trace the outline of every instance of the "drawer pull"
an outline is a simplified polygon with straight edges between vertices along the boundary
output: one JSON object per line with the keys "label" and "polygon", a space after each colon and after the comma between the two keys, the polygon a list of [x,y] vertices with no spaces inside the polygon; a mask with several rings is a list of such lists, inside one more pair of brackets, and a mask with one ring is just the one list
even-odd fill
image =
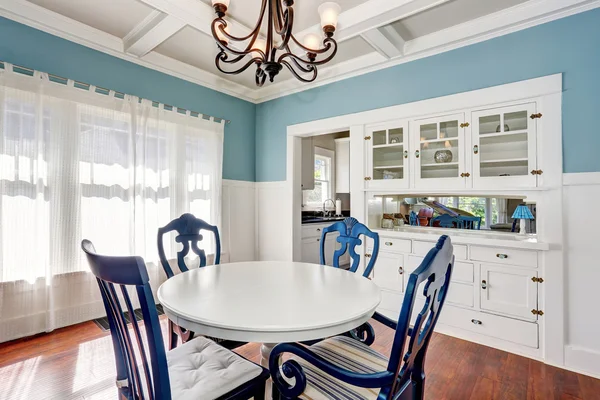
{"label": "drawer pull", "polygon": [[385,245],[387,246],[391,246],[394,244],[391,242],[385,242]]}
{"label": "drawer pull", "polygon": [[319,232],[322,230],[319,228],[317,228],[316,231]]}
{"label": "drawer pull", "polygon": [[474,319],[471,319],[471,322],[476,325],[482,325],[482,321]]}
{"label": "drawer pull", "polygon": [[486,280],[482,280],[481,283],[481,288],[485,290],[486,288],[487,290],[487,282]]}
{"label": "drawer pull", "polygon": [[502,259],[507,259],[508,257],[508,255],[506,254],[502,254],[498,253],[497,255],[496,253],[496,257]]}
{"label": "drawer pull", "polygon": [[398,269],[398,273],[401,275],[402,275],[404,271],[403,272],[403,268],[401,265]]}
{"label": "drawer pull", "polygon": [[370,258],[372,255],[368,253],[366,253],[365,256],[366,258]]}
{"label": "drawer pull", "polygon": [[317,238],[317,242],[321,241],[320,240],[320,238]]}

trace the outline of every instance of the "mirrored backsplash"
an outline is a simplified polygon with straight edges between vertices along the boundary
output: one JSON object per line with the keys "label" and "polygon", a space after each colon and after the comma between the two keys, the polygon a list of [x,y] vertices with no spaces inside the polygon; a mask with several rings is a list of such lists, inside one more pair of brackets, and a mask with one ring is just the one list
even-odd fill
{"label": "mirrored backsplash", "polygon": [[399,229],[408,226],[434,228],[477,230],[483,230],[497,232],[536,234],[536,204],[527,202],[521,197],[488,197],[452,196],[442,197],[438,195],[434,196],[383,195],[376,195],[368,201],[368,224],[371,229]]}

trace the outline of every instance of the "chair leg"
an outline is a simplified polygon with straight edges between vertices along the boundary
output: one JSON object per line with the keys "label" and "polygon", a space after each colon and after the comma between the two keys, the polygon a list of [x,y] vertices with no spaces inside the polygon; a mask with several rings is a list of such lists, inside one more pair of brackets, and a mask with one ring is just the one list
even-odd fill
{"label": "chair leg", "polygon": [[169,350],[170,350],[174,349],[177,345],[178,336],[175,330],[175,324],[170,320],[168,321],[169,341]]}
{"label": "chair leg", "polygon": [[256,400],[261,400],[265,399],[265,392],[266,382],[262,382],[264,383],[261,385],[257,385],[257,387],[253,394],[253,399]]}
{"label": "chair leg", "polygon": [[424,400],[425,378],[423,377],[412,381],[413,391],[413,397],[411,397],[415,400]]}

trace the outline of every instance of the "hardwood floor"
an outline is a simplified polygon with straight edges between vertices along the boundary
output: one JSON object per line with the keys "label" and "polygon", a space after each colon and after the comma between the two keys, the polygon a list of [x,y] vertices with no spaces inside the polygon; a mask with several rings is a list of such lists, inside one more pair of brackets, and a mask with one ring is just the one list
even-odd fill
{"label": "hardwood floor", "polygon": [[[436,333],[431,342],[426,363],[427,376],[426,387],[426,399],[451,399],[462,400],[509,399],[540,400],[554,399],[569,400],[600,400],[600,380],[553,367],[522,357]],[[0,345],[0,399],[116,399],[116,390],[114,384],[114,363],[111,339],[108,332],[102,332],[92,321],[48,333]],[[389,354],[392,337],[392,331],[372,320],[377,336],[373,347],[385,355]],[[257,363],[259,358],[259,344],[249,344],[236,351]],[[161,317],[162,330],[166,333],[166,319]]]}

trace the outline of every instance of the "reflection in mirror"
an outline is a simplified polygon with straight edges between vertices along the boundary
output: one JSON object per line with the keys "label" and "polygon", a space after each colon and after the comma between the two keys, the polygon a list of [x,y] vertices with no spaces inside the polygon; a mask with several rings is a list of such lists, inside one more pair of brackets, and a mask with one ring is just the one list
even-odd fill
{"label": "reflection in mirror", "polygon": [[[441,228],[459,229],[472,231],[481,230],[512,233],[520,233],[520,220],[512,218],[518,206],[525,203],[524,197],[480,197],[458,196],[427,196],[409,197],[405,195],[377,195],[368,201],[368,224],[371,229],[391,229],[400,230],[406,227]],[[536,234],[536,205],[528,202],[526,206],[530,211],[534,218],[524,221],[527,234]]]}

